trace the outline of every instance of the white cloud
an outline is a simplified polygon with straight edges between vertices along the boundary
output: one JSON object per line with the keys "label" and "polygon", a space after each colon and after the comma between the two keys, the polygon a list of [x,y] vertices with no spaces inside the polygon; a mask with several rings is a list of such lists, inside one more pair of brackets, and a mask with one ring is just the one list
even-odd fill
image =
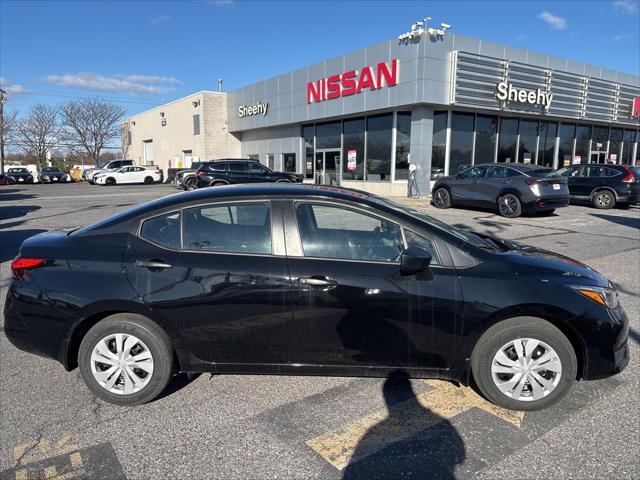
{"label": "white cloud", "polygon": [[551,29],[556,30],[563,30],[567,28],[567,23],[566,19],[552,14],[552,13],[546,11],[542,11],[537,17],[539,19],[543,21],[549,25]]}
{"label": "white cloud", "polygon": [[634,14],[640,12],[640,2],[637,0],[614,0],[613,5],[615,10],[625,13]]}
{"label": "white cloud", "polygon": [[631,38],[631,34],[618,34],[614,36],[612,40],[614,43],[618,43],[620,42],[628,39]]}
{"label": "white cloud", "polygon": [[172,20],[172,17],[167,15],[161,14],[157,14],[156,16],[152,17],[149,19],[150,23],[154,24],[158,24],[168,22]]}
{"label": "white cloud", "polygon": [[74,74],[48,75],[40,80],[44,82],[59,86],[88,90],[110,92],[122,92],[139,95],[168,93],[175,89],[168,85],[174,85],[182,83],[177,79],[172,77],[137,75],[119,75],[107,76],[95,73],[84,72]]}
{"label": "white cloud", "polygon": [[516,41],[521,42],[528,39],[528,36],[524,35],[525,34],[521,34],[516,37]]}
{"label": "white cloud", "polygon": [[21,85],[12,83],[8,79],[4,77],[0,77],[0,88],[8,94],[14,94],[12,95],[27,93],[28,89]]}
{"label": "white cloud", "polygon": [[235,0],[208,0],[207,3],[218,7],[223,7],[234,6],[235,4]]}

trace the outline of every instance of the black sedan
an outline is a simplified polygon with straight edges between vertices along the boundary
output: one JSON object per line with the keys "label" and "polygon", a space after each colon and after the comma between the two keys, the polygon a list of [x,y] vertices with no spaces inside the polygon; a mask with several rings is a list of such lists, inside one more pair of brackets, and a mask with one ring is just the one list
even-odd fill
{"label": "black sedan", "polygon": [[22,183],[29,184],[33,183],[34,180],[32,175],[27,168],[21,167],[12,167],[7,170],[6,177],[9,184],[18,184]]}
{"label": "black sedan", "polygon": [[38,178],[41,183],[65,183],[71,181],[70,175],[66,174],[56,167],[44,167],[40,172]]}
{"label": "black sedan", "polygon": [[550,216],[557,208],[569,206],[569,192],[566,179],[556,174],[552,169],[536,165],[522,164],[492,164],[480,164],[464,169],[456,175],[442,178],[435,182],[432,192],[432,203],[438,208],[448,208],[452,206],[467,206],[497,209],[501,216],[511,218],[519,217],[523,213],[532,213]]}
{"label": "black sedan", "polygon": [[399,369],[414,377],[446,378],[468,385],[473,379],[487,399],[510,409],[531,410],[545,408],[563,397],[576,379],[597,379],[620,372],[628,363],[628,320],[608,279],[587,266],[555,253],[451,227],[423,213],[362,192],[330,187],[273,184],[202,189],[146,203],[82,229],[44,233],[25,240],[12,264],[12,277],[5,305],[5,334],[17,348],[56,359],[69,370],[78,366],[86,384],[98,397],[117,404],[132,405],[150,401],[163,391],[175,371],[201,372],[385,376]]}

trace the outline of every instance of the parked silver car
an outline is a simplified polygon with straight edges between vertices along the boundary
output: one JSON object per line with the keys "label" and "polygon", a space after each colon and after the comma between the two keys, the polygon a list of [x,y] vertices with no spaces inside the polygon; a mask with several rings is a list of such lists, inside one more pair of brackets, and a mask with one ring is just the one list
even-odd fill
{"label": "parked silver car", "polygon": [[432,191],[432,204],[438,208],[448,208],[452,206],[467,206],[497,209],[501,216],[511,218],[519,217],[522,213],[532,213],[550,216],[557,208],[569,206],[569,192],[566,178],[555,173],[552,169],[535,165],[521,164],[493,164],[479,164],[463,170],[456,175],[442,178],[436,181]]}

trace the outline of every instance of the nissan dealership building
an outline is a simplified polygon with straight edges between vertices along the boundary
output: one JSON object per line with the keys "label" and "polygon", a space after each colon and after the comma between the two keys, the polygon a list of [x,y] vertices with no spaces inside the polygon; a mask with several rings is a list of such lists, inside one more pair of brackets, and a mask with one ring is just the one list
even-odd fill
{"label": "nissan dealership building", "polygon": [[352,187],[387,195],[405,195],[411,170],[421,195],[427,194],[431,182],[464,166],[484,162],[518,162],[539,164],[557,168],[570,163],[607,162],[634,164],[640,156],[640,77],[566,59],[431,29],[383,42],[228,92],[226,105],[229,134],[239,140],[241,156],[255,158],[274,169],[303,173],[308,182]]}

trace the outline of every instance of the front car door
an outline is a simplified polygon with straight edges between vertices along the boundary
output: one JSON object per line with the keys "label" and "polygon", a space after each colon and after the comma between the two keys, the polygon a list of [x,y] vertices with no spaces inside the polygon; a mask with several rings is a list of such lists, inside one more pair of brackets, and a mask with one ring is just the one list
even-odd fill
{"label": "front car door", "polygon": [[228,178],[229,182],[233,184],[240,183],[250,183],[254,181],[251,175],[248,170],[247,162],[237,161],[235,162],[229,162],[228,167]]}
{"label": "front car door", "polygon": [[248,372],[263,371],[275,373],[286,360],[283,347],[284,327],[291,317],[290,301],[291,287],[287,269],[279,210],[269,200],[222,202],[195,206],[149,218],[142,222],[139,235],[132,242],[125,258],[127,277],[154,315],[175,334],[177,346],[193,360],[189,368],[226,372]]}
{"label": "front car door", "polygon": [[[457,316],[459,285],[455,269],[442,267],[442,256],[434,241],[402,227],[394,221],[349,204],[301,199],[290,203],[284,215],[289,269],[292,280],[294,315],[285,332],[288,361],[293,370],[310,370],[322,366],[338,373],[375,374],[386,368],[424,368],[436,371],[450,368],[457,353],[460,327]],[[407,276],[400,274],[399,257],[406,245],[416,245],[431,250],[434,266],[422,274]]]}
{"label": "front car door", "polygon": [[483,199],[483,195],[480,191],[478,183],[486,176],[488,168],[487,166],[476,166],[467,169],[460,173],[451,184],[452,201],[462,204],[464,203],[471,204],[484,203],[487,199]]}

